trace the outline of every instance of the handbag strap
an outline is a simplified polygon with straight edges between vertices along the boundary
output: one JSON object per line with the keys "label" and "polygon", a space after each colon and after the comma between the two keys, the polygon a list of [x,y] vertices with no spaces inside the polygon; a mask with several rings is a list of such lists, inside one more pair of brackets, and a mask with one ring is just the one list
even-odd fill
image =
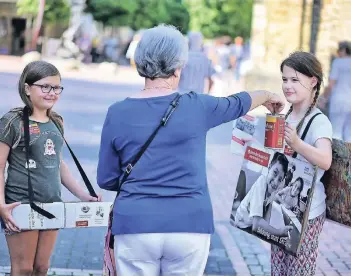
{"label": "handbag strap", "polygon": [[[131,173],[136,164],[142,156],[156,136],[161,127],[164,127],[179,104],[179,101],[181,97],[181,94],[178,94],[172,101],[167,109],[158,126],[153,132],[148,139],[144,144],[131,162],[129,163],[124,171],[124,174],[121,181],[119,183],[117,190],[117,194],[114,203],[115,203],[117,198],[121,192],[121,188],[123,184]],[[109,248],[113,249],[114,247],[114,235],[111,234],[110,237],[109,244]],[[110,229],[112,221],[114,204],[113,204],[109,216],[110,223],[109,228]]]}
{"label": "handbag strap", "polygon": [[181,94],[178,94],[172,101],[167,109],[158,126],[150,136],[148,139],[141,148],[140,150],[131,162],[129,163],[124,171],[124,174],[121,181],[119,183],[117,191],[117,194],[116,199],[121,192],[121,188],[123,184],[131,173],[136,164],[142,156],[156,136],[160,129],[165,126],[173,113],[176,109],[179,103],[180,97],[181,99]]}
{"label": "handbag strap", "polygon": [[31,181],[30,173],[29,160],[31,154],[30,143],[29,122],[29,109],[28,107],[24,107],[23,112],[24,136],[25,148],[27,165],[28,177],[28,190],[29,200],[31,208],[43,216],[49,219],[51,219],[55,218],[55,216],[49,212],[48,212],[35,204],[34,201],[34,196],[33,187]]}
{"label": "handbag strap", "polygon": [[[322,114],[323,113],[318,113],[316,114],[310,118],[310,119],[307,124],[301,137],[301,140],[304,140],[308,132],[313,121],[318,115]],[[294,158],[296,158],[298,154],[296,151],[295,151],[292,156]]]}

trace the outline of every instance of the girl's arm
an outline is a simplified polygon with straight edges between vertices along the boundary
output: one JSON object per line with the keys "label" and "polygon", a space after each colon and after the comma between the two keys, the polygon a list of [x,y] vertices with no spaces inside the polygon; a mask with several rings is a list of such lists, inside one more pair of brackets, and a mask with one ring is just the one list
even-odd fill
{"label": "girl's arm", "polygon": [[332,152],[331,141],[326,138],[322,138],[318,139],[313,146],[305,142],[298,136],[296,132],[296,128],[288,124],[285,128],[285,137],[286,141],[292,149],[301,155],[309,162],[313,165],[315,165],[324,170],[328,170],[330,168],[332,161]]}
{"label": "girl's arm", "polygon": [[6,165],[8,157],[10,151],[10,147],[7,144],[0,142],[0,216],[4,222],[6,229],[7,229],[14,232],[20,232],[19,228],[16,224],[12,216],[12,210],[16,207],[21,204],[20,202],[16,202],[11,204],[6,204],[5,201],[5,177],[4,177]]}
{"label": "girl's arm", "polygon": [[10,151],[10,147],[7,144],[0,142],[0,205],[4,205],[5,203],[5,192],[4,194],[5,188],[5,170],[8,157]]}
{"label": "girl's arm", "polygon": [[315,146],[312,146],[306,143],[300,139],[301,141],[297,145],[295,151],[302,155],[307,161],[314,165],[315,165],[324,170],[328,170],[330,168],[332,161],[332,153],[331,142],[329,139],[323,138],[322,139],[318,139],[315,144]]}
{"label": "girl's arm", "polygon": [[261,229],[273,235],[281,237],[287,237],[289,231],[293,230],[293,226],[286,226],[280,229],[277,229],[269,225],[269,224],[266,220],[261,217],[256,216],[254,217],[253,218],[253,228],[252,228],[254,232],[260,232],[259,229]]}
{"label": "girl's arm", "polygon": [[101,197],[99,194],[98,198],[93,197],[85,191],[79,183],[75,180],[68,167],[66,163],[61,159],[61,165],[60,169],[61,181],[64,186],[74,195],[82,201],[101,201]]}

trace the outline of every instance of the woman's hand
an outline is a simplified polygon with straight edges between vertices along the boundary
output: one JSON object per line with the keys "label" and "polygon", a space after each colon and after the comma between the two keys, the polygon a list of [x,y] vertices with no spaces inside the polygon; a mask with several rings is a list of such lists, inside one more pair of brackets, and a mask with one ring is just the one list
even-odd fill
{"label": "woman's hand", "polygon": [[21,204],[20,202],[14,202],[16,203],[8,204],[1,204],[0,207],[0,216],[2,219],[4,223],[7,230],[14,232],[20,232],[20,230],[16,223],[15,222],[12,215],[12,211],[13,209]]}
{"label": "woman's hand", "polygon": [[285,140],[290,147],[294,150],[296,150],[297,147],[302,140],[301,139],[297,134],[296,128],[293,126],[289,124],[286,124],[285,127]]}
{"label": "woman's hand", "polygon": [[86,193],[84,194],[80,197],[79,198],[81,201],[86,202],[101,202],[102,200],[102,195],[99,194],[97,198],[92,196],[89,194]]}
{"label": "woman's hand", "polygon": [[281,96],[280,96],[277,94],[269,92],[266,92],[270,94],[268,94],[268,100],[262,105],[264,106],[273,114],[278,114],[284,109],[285,103]]}
{"label": "woman's hand", "polygon": [[266,107],[271,113],[280,113],[284,108],[285,104],[285,100],[278,94],[273,93],[265,90],[257,90],[249,93],[250,96],[252,101],[251,104],[250,110],[252,110],[262,105]]}

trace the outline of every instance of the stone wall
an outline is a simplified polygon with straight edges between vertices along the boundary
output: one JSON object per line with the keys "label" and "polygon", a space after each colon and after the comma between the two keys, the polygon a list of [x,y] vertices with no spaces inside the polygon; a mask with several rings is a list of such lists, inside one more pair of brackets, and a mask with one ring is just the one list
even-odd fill
{"label": "stone wall", "polygon": [[[282,60],[292,52],[300,49],[305,51],[309,51],[309,45],[311,28],[312,6],[313,0],[306,0],[305,19],[304,26],[301,33],[301,28],[303,0],[256,0],[254,6],[253,12],[252,33],[251,43],[254,68],[246,78],[246,89],[253,89],[262,88],[274,90],[280,90],[281,83],[280,78],[279,66]],[[338,42],[342,40],[351,40],[351,0],[324,0],[321,13],[321,22],[320,22],[316,54],[323,66],[325,74],[325,83],[327,83],[327,79],[329,72],[331,56],[336,53]],[[302,48],[299,47],[302,41]]]}

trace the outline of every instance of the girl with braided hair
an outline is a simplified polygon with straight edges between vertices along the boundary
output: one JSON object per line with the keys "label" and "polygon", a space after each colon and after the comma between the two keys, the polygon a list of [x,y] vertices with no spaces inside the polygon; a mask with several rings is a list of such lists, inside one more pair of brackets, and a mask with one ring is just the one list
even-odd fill
{"label": "girl with braided hair", "polygon": [[[24,69],[19,81],[18,91],[25,107],[13,109],[0,118],[0,224],[4,228],[11,261],[11,276],[33,275],[40,276],[46,275],[49,268],[51,254],[53,250],[58,232],[57,230],[37,230],[21,231],[17,225],[12,215],[12,211],[17,205],[29,203],[28,184],[28,170],[30,170],[34,197],[34,202],[49,203],[62,201],[61,196],[61,183],[71,192],[82,201],[100,201],[102,197],[97,198],[90,196],[71,175],[68,167],[62,159],[63,133],[63,122],[61,117],[51,110],[59,99],[63,90],[60,74],[56,67],[49,63],[42,61],[36,61],[28,64]],[[24,112],[29,115],[30,157],[27,163],[24,136],[24,121],[22,117]],[[5,182],[5,167],[8,162],[7,177]]]}
{"label": "girl with braided hair", "polygon": [[312,117],[322,112],[315,106],[319,95],[323,78],[322,66],[318,60],[313,54],[305,52],[295,52],[285,59],[282,63],[280,68],[282,75],[282,89],[287,100],[291,106],[286,116],[285,139],[287,146],[291,148],[288,152],[292,151],[298,153],[297,158],[318,167],[316,181],[309,213],[308,222],[297,257],[289,255],[276,246],[272,245],[271,263],[272,275],[297,276],[310,276],[315,274],[316,263],[318,252],[318,241],[325,219],[325,212],[326,208],[324,187],[320,180],[326,170],[331,166],[332,158],[332,150],[331,146],[332,134],[332,127],[330,122],[324,114],[320,114],[313,120],[311,125],[304,140],[300,138],[306,126]]}

